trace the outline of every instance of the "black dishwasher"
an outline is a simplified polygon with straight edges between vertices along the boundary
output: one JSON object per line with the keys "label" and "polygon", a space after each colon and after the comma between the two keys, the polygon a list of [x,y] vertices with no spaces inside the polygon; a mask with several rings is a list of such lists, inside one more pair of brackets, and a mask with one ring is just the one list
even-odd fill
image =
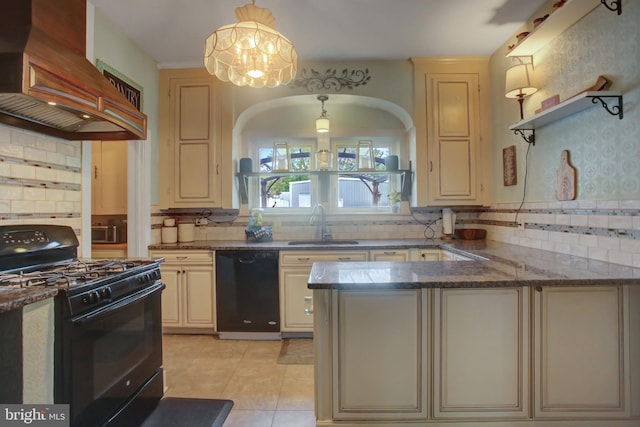
{"label": "black dishwasher", "polygon": [[[275,250],[224,250],[216,252],[216,297],[217,329],[221,338],[225,338],[224,333],[229,332],[248,333],[280,333],[278,270],[279,251]],[[228,338],[234,338],[228,334]]]}

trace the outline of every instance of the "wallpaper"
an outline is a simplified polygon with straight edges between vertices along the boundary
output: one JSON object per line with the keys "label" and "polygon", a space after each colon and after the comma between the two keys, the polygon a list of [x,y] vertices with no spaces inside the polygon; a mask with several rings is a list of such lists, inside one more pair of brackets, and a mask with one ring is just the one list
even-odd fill
{"label": "wallpaper", "polygon": [[[594,84],[599,75],[603,75],[613,83],[609,89],[623,91],[624,116],[622,120],[609,114],[599,105],[536,130],[536,143],[530,150],[527,171],[526,202],[555,201],[555,188],[556,170],[559,166],[562,150],[569,150],[571,165],[577,169],[577,200],[621,200],[640,199],[640,110],[638,106],[640,92],[640,1],[623,1],[623,13],[619,16],[600,5],[536,53],[533,57],[535,86],[540,90],[525,100],[525,117],[531,116],[545,98],[558,94],[561,102]],[[510,39],[491,58],[493,127],[494,131],[493,157],[494,165],[494,203],[514,202],[522,199],[527,145],[524,140],[508,131],[509,125],[519,121],[517,100],[504,98],[504,78],[506,69],[514,64],[513,60],[504,56],[508,45],[515,41]],[[518,185],[510,187],[502,186],[502,149],[516,144],[518,172]]]}

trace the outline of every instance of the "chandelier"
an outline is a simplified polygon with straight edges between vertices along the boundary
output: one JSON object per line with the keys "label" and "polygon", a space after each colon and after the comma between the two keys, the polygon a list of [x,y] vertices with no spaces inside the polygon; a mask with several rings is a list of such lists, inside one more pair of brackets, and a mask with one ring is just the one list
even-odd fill
{"label": "chandelier", "polygon": [[316,120],[316,131],[319,133],[325,133],[329,132],[330,128],[330,121],[327,116],[327,112],[324,108],[324,103],[329,97],[324,95],[320,95],[316,98],[322,103],[322,107],[321,115]]}
{"label": "chandelier", "polygon": [[254,0],[252,4],[236,8],[237,23],[223,26],[214,31],[205,41],[204,58],[204,64],[209,73],[215,75],[222,81],[229,81],[238,86],[261,87],[275,87],[289,82],[295,77],[297,70],[297,53],[292,43],[284,36],[275,30],[275,19],[269,9],[257,7]]}

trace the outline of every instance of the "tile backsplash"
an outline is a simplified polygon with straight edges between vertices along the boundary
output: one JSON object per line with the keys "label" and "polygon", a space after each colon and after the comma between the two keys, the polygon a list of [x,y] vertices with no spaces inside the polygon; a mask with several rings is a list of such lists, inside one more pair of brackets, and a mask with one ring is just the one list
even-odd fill
{"label": "tile backsplash", "polygon": [[39,223],[56,224],[72,226],[79,235],[81,224],[81,143],[54,138],[6,126],[0,124],[0,225]]}

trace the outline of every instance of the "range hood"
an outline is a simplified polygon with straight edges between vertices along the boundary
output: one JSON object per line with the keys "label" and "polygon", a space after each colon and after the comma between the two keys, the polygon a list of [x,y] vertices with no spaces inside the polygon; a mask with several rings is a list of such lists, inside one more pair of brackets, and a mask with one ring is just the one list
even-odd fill
{"label": "range hood", "polygon": [[146,139],[147,118],[130,103],[86,58],[86,0],[2,0],[2,12],[0,16],[0,123],[26,129],[69,140],[131,140]]}

